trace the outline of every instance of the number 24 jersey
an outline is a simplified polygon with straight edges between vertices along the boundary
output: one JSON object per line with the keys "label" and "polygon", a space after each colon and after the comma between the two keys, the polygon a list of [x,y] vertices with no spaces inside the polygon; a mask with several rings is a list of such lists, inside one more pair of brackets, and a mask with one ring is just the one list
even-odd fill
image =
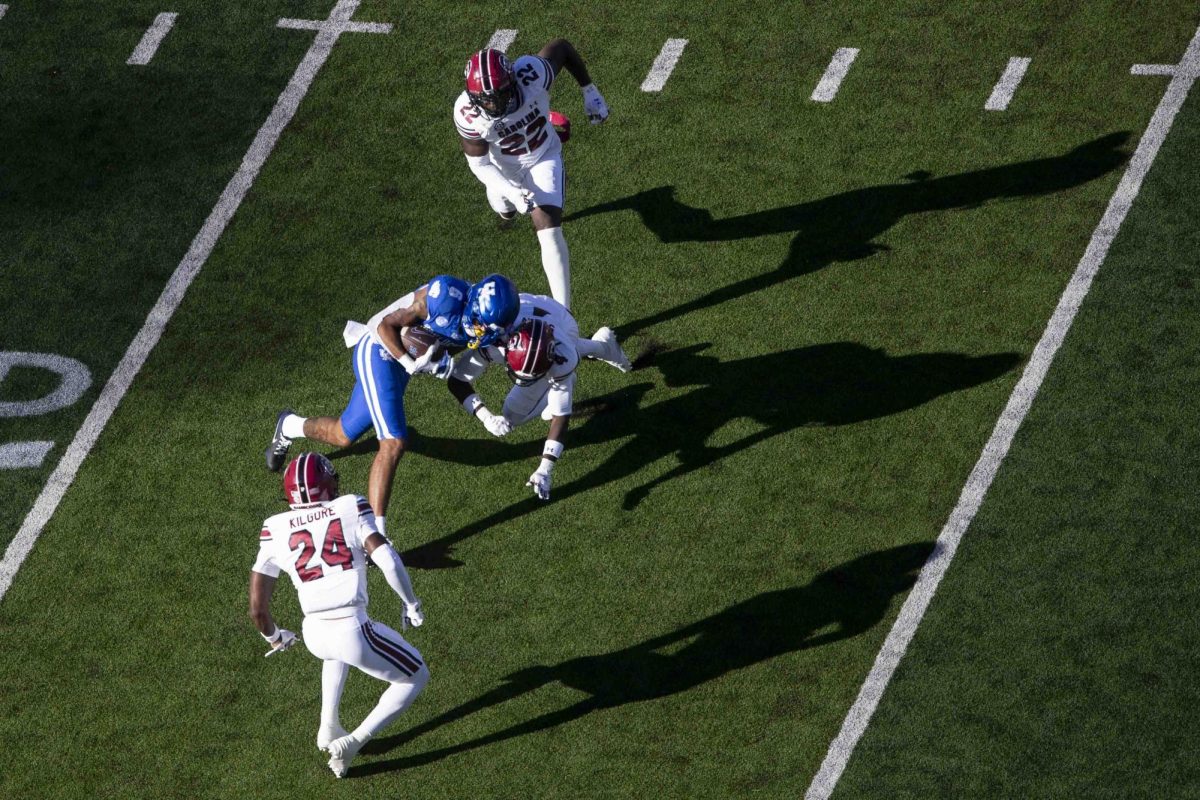
{"label": "number 24 jersey", "polygon": [[457,130],[463,139],[487,141],[490,158],[503,173],[510,174],[520,171],[547,157],[561,152],[561,143],[557,134],[548,120],[550,109],[549,91],[555,77],[552,66],[547,60],[536,55],[524,55],[512,63],[513,75],[518,91],[518,105],[515,111],[497,119],[491,119],[482,114],[471,102],[466,92],[462,92],[455,103],[454,119]]}
{"label": "number 24 jersey", "polygon": [[303,614],[317,618],[345,616],[348,609],[366,608],[367,592],[365,540],[376,531],[374,513],[364,497],[348,494],[330,501],[293,508],[265,520],[261,531],[259,553],[251,570],[276,578],[281,570],[287,572],[295,586]]}

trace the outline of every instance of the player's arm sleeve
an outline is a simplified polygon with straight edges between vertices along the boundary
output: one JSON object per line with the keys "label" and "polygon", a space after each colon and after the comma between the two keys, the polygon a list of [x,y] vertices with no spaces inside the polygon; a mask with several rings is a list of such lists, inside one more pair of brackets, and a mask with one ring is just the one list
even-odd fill
{"label": "player's arm sleeve", "polygon": [[280,566],[274,561],[271,536],[268,530],[264,529],[260,537],[260,547],[255,561],[252,567],[252,571],[274,578],[280,574]]}
{"label": "player's arm sleeve", "polygon": [[389,542],[375,548],[372,552],[370,557],[379,568],[389,585],[401,598],[407,605],[413,605],[418,602],[412,587],[410,578],[399,555]]}
{"label": "player's arm sleeve", "polygon": [[477,179],[493,192],[497,194],[504,195],[515,190],[513,184],[506,179],[496,166],[492,163],[487,155],[476,156],[464,155],[470,169]]}

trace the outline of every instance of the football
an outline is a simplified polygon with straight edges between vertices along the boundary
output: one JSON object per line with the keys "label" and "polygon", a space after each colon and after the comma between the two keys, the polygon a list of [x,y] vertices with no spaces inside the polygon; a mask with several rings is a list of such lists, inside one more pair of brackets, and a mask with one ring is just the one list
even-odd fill
{"label": "football", "polygon": [[[404,327],[401,332],[401,342],[406,353],[414,359],[420,357],[433,345],[440,345],[440,339],[432,332],[421,326]],[[435,351],[434,358],[440,357],[440,350]]]}

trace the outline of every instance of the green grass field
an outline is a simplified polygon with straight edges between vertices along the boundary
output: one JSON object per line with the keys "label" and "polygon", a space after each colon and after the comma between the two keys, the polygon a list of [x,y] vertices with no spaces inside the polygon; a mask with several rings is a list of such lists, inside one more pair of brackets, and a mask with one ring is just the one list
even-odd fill
{"label": "green grass field", "polygon": [[[806,791],[983,447],[1162,94],[1167,78],[1129,75],[1132,63],[1176,63],[1200,22],[1194,4],[869,2],[854,6],[612,4],[608,7],[363,2],[354,19],[395,24],[392,34],[344,34],[0,604],[0,798],[246,797],[798,797]],[[1185,105],[1029,416],[834,797],[1200,797],[1195,736],[1197,501],[1196,218],[1200,99]],[[414,379],[405,400],[413,440],[399,472],[388,521],[428,615],[412,636],[434,677],[411,711],[366,750],[346,781],[334,781],[315,747],[320,664],[301,649],[266,661],[245,607],[259,521],[282,508],[278,479],[261,464],[278,409],[340,414],[354,381],[340,332],[441,271],[473,279],[499,269],[527,290],[546,291],[529,223],[502,234],[459,152],[450,112],[466,56],[500,27],[520,30],[510,54],[533,52],[554,35],[574,41],[613,110],[605,126],[589,127],[570,76],[557,82],[554,104],[573,118],[567,206],[574,311],[585,331],[613,324],[639,368],[626,376],[594,363],[580,367],[577,410],[550,504],[534,501],[524,486],[546,432],[538,423],[495,441],[430,378]],[[325,19],[333,2],[13,3],[0,22],[0,298],[0,348],[78,358],[95,378],[81,401],[52,415],[0,419],[0,442],[54,440],[41,467],[0,471],[0,547],[11,540],[314,38],[311,32],[275,28],[278,18]],[[808,100],[835,49],[862,51],[832,104]],[[165,9],[180,17],[148,67],[124,64],[152,19]],[[1008,111],[982,108],[1010,56],[1033,59]],[[638,89],[665,39],[690,40],[661,94]],[[46,372],[15,368],[0,384],[0,401],[36,399],[54,387]],[[346,490],[364,492],[374,441],[333,455]],[[383,687],[359,674],[347,684],[342,718],[357,724]],[[400,603],[373,574],[371,615],[396,625]],[[280,624],[299,629],[294,591],[283,585],[274,598]],[[494,373],[480,390],[496,408],[507,381]]]}

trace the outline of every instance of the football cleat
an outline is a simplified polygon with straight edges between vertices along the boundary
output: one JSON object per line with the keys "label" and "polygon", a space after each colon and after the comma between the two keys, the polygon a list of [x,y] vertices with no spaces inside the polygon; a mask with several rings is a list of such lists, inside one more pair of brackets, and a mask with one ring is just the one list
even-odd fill
{"label": "football cleat", "polygon": [[269,471],[278,472],[283,467],[292,441],[284,436],[282,431],[284,419],[294,412],[290,409],[285,409],[278,414],[273,438],[265,453],[266,464]]}
{"label": "football cleat", "polygon": [[472,104],[490,119],[497,119],[515,110],[519,99],[516,83],[509,63],[503,52],[495,49],[485,49],[470,55],[464,71],[464,76],[468,97]]}
{"label": "football cleat", "polygon": [[353,760],[363,745],[351,735],[347,735],[338,738],[329,743],[327,750],[332,755],[327,765],[338,779],[345,777]]}
{"label": "football cleat", "polygon": [[621,347],[613,330],[608,327],[602,327],[592,335],[591,340],[604,344],[605,350],[605,357],[597,357],[597,359],[617,369],[624,374],[632,370],[631,362]]}
{"label": "football cleat", "polygon": [[321,725],[319,729],[317,737],[317,746],[320,751],[328,751],[330,745],[333,740],[347,736],[348,733],[339,723],[332,726]]}
{"label": "football cleat", "polygon": [[305,451],[290,462],[284,472],[284,491],[287,502],[293,506],[307,505],[334,500],[338,495],[338,476],[331,462],[324,455]]}
{"label": "football cleat", "polygon": [[497,212],[500,218],[497,226],[499,230],[506,231],[513,228],[517,220],[518,215],[516,211],[502,213]]}

